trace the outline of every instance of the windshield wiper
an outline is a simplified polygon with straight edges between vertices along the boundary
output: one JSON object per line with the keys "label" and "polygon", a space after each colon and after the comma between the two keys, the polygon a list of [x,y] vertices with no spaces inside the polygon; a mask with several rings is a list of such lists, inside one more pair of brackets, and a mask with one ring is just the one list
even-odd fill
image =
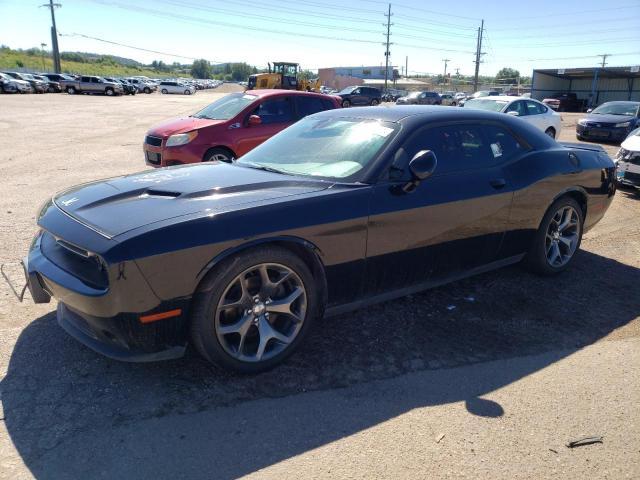
{"label": "windshield wiper", "polygon": [[269,172],[283,174],[287,174],[284,171],[271,167],[265,165],[247,162],[244,162],[240,163],[236,163],[237,165],[244,166],[251,168]]}

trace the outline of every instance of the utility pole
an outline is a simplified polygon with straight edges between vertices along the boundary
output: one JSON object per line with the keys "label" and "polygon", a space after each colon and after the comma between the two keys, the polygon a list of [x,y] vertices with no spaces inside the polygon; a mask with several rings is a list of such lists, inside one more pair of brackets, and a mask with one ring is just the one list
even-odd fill
{"label": "utility pole", "polygon": [[441,60],[444,62],[444,71],[443,82],[446,86],[447,82],[447,65],[450,60],[451,59],[446,58]]}
{"label": "utility pole", "polygon": [[482,48],[482,41],[484,26],[484,21],[482,18],[481,27],[478,28],[477,45],[475,64],[474,88],[474,93],[478,88],[479,66],[481,62]]}
{"label": "utility pole", "polygon": [[390,40],[389,42],[390,37],[391,15],[392,17],[391,8],[391,4],[388,4],[388,13],[384,15],[387,17],[386,29],[387,28],[386,34],[386,38],[385,63],[385,92],[387,91],[388,75],[388,71],[390,51],[389,52]]}
{"label": "utility pole", "polygon": [[612,54],[599,54],[601,55],[597,55],[602,57],[602,61],[601,66],[603,68],[606,66],[607,62],[606,63],[606,58],[610,56]]}
{"label": "utility pole", "polygon": [[40,7],[45,7],[50,8],[51,15],[52,21],[51,33],[52,41],[53,61],[53,65],[55,73],[61,73],[60,53],[59,52],[57,37],[57,30],[56,26],[55,19],[54,9],[63,6],[59,3],[53,3],[53,0],[49,0],[49,3],[41,5]]}
{"label": "utility pole", "polygon": [[44,72],[46,68],[45,67],[45,52],[44,48],[48,45],[45,43],[41,43],[42,55],[42,60],[43,72]]}
{"label": "utility pole", "polygon": [[409,76],[408,73],[408,56],[406,56],[405,61],[405,75],[408,79]]}

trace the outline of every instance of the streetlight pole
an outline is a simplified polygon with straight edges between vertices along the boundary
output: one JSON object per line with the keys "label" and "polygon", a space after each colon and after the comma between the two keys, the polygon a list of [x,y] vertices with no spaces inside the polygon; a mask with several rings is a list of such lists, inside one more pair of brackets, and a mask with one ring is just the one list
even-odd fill
{"label": "streetlight pole", "polygon": [[45,52],[44,48],[48,45],[45,43],[41,43],[42,55],[42,60],[43,72],[46,70],[45,65]]}

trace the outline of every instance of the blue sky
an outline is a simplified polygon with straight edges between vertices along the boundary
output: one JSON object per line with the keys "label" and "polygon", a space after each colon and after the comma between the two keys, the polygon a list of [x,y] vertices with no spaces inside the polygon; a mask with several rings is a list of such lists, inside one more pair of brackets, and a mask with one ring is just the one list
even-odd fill
{"label": "blue sky", "polygon": [[[54,0],[63,4],[56,14],[61,50],[107,53],[128,57],[147,63],[153,60],[190,62],[192,57],[221,62],[243,61],[263,67],[269,61],[297,61],[305,68],[384,64],[384,26],[387,1],[373,0]],[[447,71],[473,74],[477,31],[481,19],[485,19],[484,52],[481,74],[495,74],[501,67],[512,67],[529,76],[533,68],[546,68],[595,66],[601,61],[600,54],[612,54],[607,60],[609,66],[640,65],[640,0],[537,0],[528,2],[460,0],[455,2],[404,0],[392,4],[391,62],[400,68],[408,55],[409,73],[441,73],[444,69],[443,59],[449,59]],[[51,45],[49,9],[37,7],[46,0],[0,0],[0,44],[23,48],[38,46],[42,42]],[[87,36],[168,54],[151,53],[80,36]]]}

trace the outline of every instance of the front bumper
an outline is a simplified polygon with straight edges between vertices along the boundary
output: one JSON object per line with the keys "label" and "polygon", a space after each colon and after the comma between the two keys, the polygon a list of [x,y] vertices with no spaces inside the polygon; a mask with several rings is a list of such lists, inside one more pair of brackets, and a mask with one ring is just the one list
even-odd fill
{"label": "front bumper", "polygon": [[200,147],[189,144],[173,147],[164,147],[165,139],[162,146],[154,146],[144,142],[143,148],[146,164],[155,168],[170,166],[202,162],[204,154],[205,148]]}
{"label": "front bumper", "polygon": [[[114,359],[134,362],[153,361],[177,358],[184,354],[188,336],[188,314],[190,298],[184,298],[162,301],[156,297],[133,262],[120,263],[116,270],[120,268],[122,273],[120,277],[109,274],[109,285],[102,289],[86,283],[81,277],[74,275],[72,263],[61,263],[60,258],[51,254],[51,246],[43,248],[43,235],[51,235],[43,231],[36,238],[27,257],[22,261],[29,290],[35,303],[46,303],[54,296],[58,301],[57,316],[58,322],[71,336],[97,352]],[[153,321],[146,321],[143,317],[169,311],[177,312],[174,316]]]}
{"label": "front bumper", "polygon": [[[186,336],[180,323],[172,319],[168,319],[146,325],[140,324],[135,318],[131,318],[124,314],[110,318],[104,318],[96,317],[79,312],[60,302],[57,308],[57,320],[60,326],[70,335],[81,343],[100,354],[119,361],[136,362],[148,362],[175,359],[183,356],[186,349]],[[181,336],[183,341],[176,342]]]}
{"label": "front bumper", "polygon": [[631,130],[628,128],[601,128],[577,124],[576,129],[576,133],[577,137],[591,140],[611,142],[623,142]]}

